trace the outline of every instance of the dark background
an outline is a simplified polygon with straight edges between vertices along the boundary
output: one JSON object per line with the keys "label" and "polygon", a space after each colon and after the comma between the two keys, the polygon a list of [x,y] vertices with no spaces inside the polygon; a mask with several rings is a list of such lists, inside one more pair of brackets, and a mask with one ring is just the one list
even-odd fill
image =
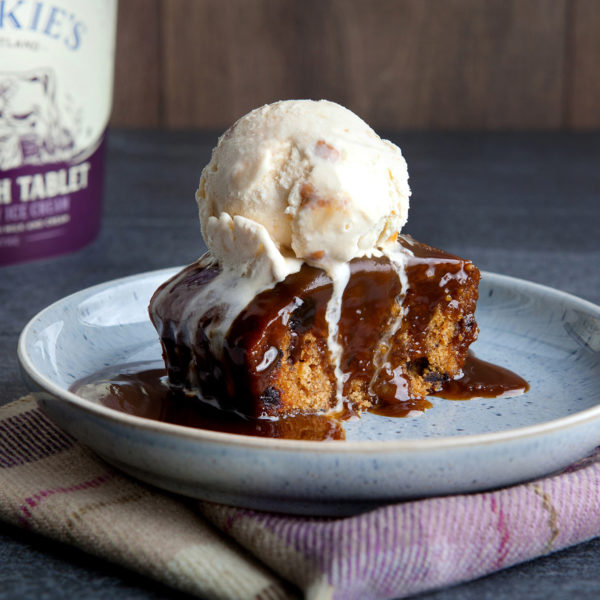
{"label": "dark background", "polygon": [[519,130],[598,129],[600,125],[600,1],[593,0],[119,0],[119,11],[113,125],[131,127],[202,128],[222,129],[254,107],[282,98],[324,98],[343,103],[377,129],[400,130]]}

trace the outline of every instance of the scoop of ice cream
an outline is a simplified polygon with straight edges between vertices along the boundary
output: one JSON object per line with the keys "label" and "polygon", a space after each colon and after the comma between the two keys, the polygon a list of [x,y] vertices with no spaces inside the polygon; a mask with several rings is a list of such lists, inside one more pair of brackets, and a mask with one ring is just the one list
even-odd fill
{"label": "scoop of ice cream", "polygon": [[[243,263],[253,259],[243,254],[250,249],[272,253],[276,251],[286,258],[299,259],[314,265],[327,267],[367,254],[392,243],[407,220],[410,193],[406,163],[399,148],[390,142],[382,139],[360,118],[342,106],[328,101],[299,100],[278,102],[256,109],[240,119],[221,137],[209,163],[203,170],[196,195],[203,234],[209,247],[224,264]],[[265,231],[273,242],[272,247],[264,248]]]}

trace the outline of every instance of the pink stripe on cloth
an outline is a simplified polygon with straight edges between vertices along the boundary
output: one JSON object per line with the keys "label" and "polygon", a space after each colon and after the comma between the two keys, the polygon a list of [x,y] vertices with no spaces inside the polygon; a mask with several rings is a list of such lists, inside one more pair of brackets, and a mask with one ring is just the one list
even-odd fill
{"label": "pink stripe on cloth", "polygon": [[427,499],[388,506],[355,517],[340,519],[318,519],[269,514],[206,503],[200,504],[203,514],[277,572],[311,593],[310,598],[328,597],[346,600],[360,600],[397,598],[473,579],[498,570],[590,539],[600,535],[600,451],[559,475],[530,483],[492,492]]}
{"label": "pink stripe on cloth", "polygon": [[58,487],[41,490],[31,496],[25,498],[24,503],[20,506],[21,514],[19,521],[20,525],[26,527],[28,519],[32,518],[32,510],[37,507],[48,498],[56,494],[68,494],[97,487],[114,477],[114,473],[106,473],[92,479],[67,487]]}

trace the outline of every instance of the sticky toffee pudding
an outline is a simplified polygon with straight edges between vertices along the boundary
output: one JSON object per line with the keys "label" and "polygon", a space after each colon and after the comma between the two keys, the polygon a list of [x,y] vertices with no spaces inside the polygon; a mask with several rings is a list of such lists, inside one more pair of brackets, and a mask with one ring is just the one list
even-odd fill
{"label": "sticky toffee pudding", "polygon": [[469,356],[469,348],[479,335],[475,315],[480,273],[474,263],[400,235],[408,217],[410,191],[406,161],[397,145],[380,138],[363,120],[345,108],[329,101],[291,100],[265,105],[246,114],[222,135],[201,175],[196,193],[201,229],[209,252],[159,287],[150,301],[149,315],[161,341],[166,379],[156,370],[102,374],[78,387],[78,394],[101,394],[99,401],[120,410],[186,425],[248,434],[305,439],[343,439],[340,420],[367,411],[389,416],[407,416],[431,407],[427,395],[448,395],[454,398],[500,395],[525,389],[526,384]]}

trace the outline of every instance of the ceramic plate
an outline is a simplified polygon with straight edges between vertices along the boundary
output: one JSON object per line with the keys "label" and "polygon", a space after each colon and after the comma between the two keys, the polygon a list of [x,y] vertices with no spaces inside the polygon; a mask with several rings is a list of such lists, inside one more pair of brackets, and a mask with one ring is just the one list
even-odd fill
{"label": "ceramic plate", "polygon": [[345,423],[347,441],[322,442],[269,439],[188,428],[130,416],[76,396],[67,390],[74,381],[111,365],[160,359],[160,345],[147,313],[148,300],[158,285],[176,271],[171,269],[137,275],[86,289],[55,303],[36,316],[21,333],[18,354],[26,379],[39,396],[41,407],[49,417],[112,464],[139,479],[188,496],[250,508],[308,514],[333,515],[349,514],[398,499],[477,491],[516,483],[554,472],[587,455],[600,443],[600,306],[540,285],[485,272],[481,284],[477,315],[481,333],[473,348],[478,357],[511,368],[529,381],[532,390],[518,397],[457,402],[433,397],[433,407],[420,417],[397,419],[366,414],[360,420]]}

